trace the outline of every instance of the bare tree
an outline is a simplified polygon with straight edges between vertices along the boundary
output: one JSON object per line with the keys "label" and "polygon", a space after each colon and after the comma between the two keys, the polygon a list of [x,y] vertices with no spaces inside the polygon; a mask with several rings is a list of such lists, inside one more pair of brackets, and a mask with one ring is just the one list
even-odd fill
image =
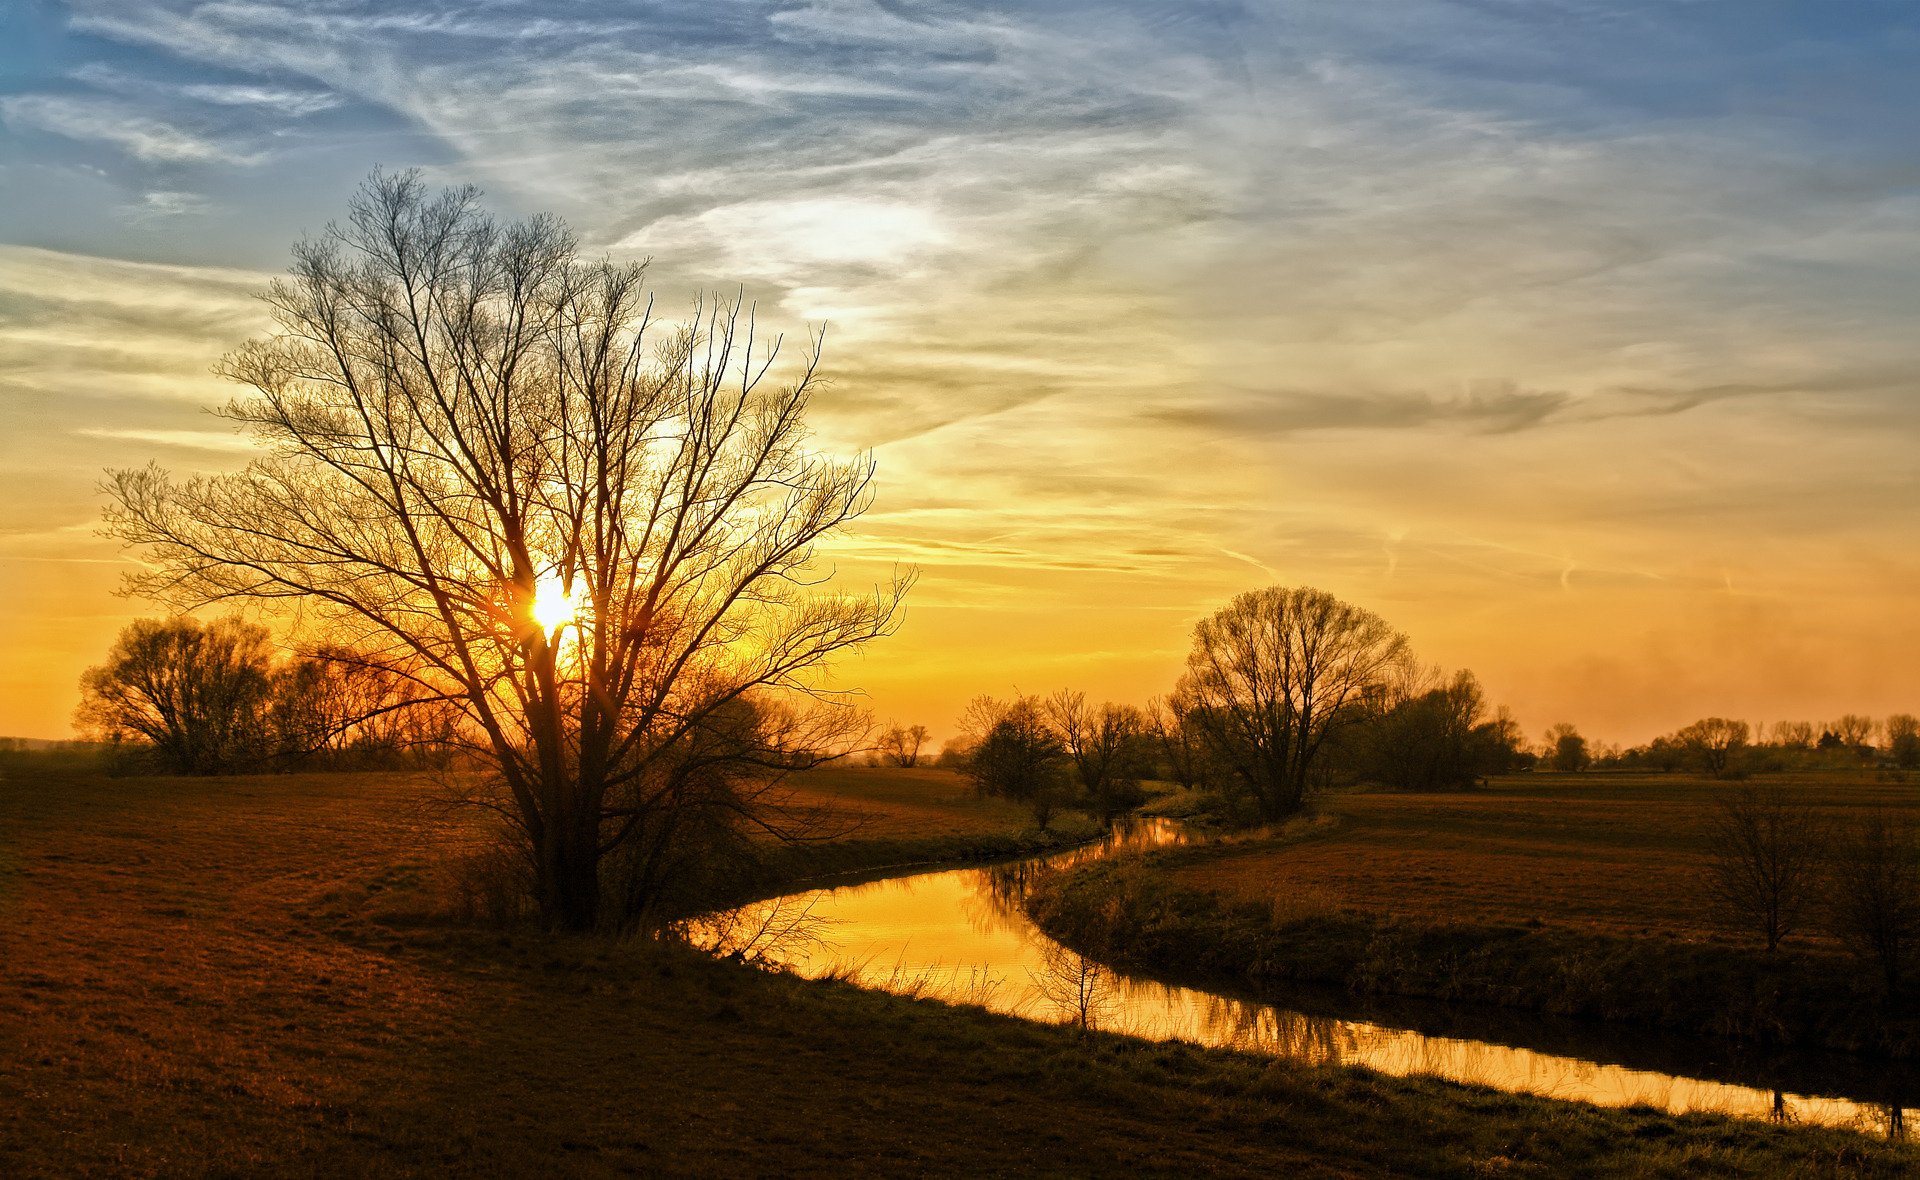
{"label": "bare tree", "polygon": [[1264,819],[1283,818],[1303,806],[1315,761],[1332,732],[1356,718],[1358,704],[1410,659],[1407,641],[1380,617],[1314,588],[1275,587],[1244,593],[1196,627],[1185,673],[1176,692],[1192,706],[1189,714],[1235,782],[1253,796]]}
{"label": "bare tree", "polygon": [[1840,744],[1851,749],[1857,749],[1870,746],[1877,727],[1871,716],[1848,713],[1829,723],[1828,730],[1835,735]]}
{"label": "bare tree", "polygon": [[1111,702],[1090,706],[1082,692],[1062,689],[1046,702],[1046,711],[1073,765],[1080,784],[1095,808],[1108,817],[1140,803],[1141,745],[1149,729],[1144,714],[1136,708]]}
{"label": "bare tree", "polygon": [[1708,831],[1708,843],[1713,859],[1708,880],[1709,893],[1732,920],[1760,935],[1769,953],[1798,928],[1817,897],[1824,846],[1820,816],[1801,795],[1781,787],[1747,787],[1722,797]]}
{"label": "bare tree", "polygon": [[917,765],[922,748],[930,738],[930,732],[925,725],[904,726],[891,725],[881,736],[878,745],[878,752],[891,765],[903,768],[912,768]]}
{"label": "bare tree", "polygon": [[148,742],[159,769],[186,774],[220,774],[256,767],[271,754],[269,715],[276,652],[267,628],[232,617],[205,624],[187,615],[170,619],[138,619],[122,630],[105,663],[88,670],[81,679],[82,699],[75,718],[83,733],[113,743],[132,737]]}
{"label": "bare tree", "polygon": [[1817,736],[1814,726],[1808,722],[1775,722],[1771,728],[1771,739],[1774,744],[1789,749],[1812,749]]}
{"label": "bare tree", "polygon": [[459,743],[459,713],[444,700],[434,698],[414,679],[344,648],[324,644],[310,654],[289,660],[274,673],[270,714],[277,757],[289,767],[316,763],[335,766],[442,764]]}
{"label": "bare tree", "polygon": [[972,745],[966,771],[980,794],[1014,799],[1029,804],[1039,827],[1045,830],[1061,800],[1064,747],[1046,720],[1043,703],[1034,696],[1018,696],[1002,703],[984,695],[970,705],[962,727],[987,726],[983,734]]}
{"label": "bare tree", "polygon": [[1883,730],[1887,742],[1888,752],[1895,765],[1901,769],[1911,769],[1920,768],[1920,719],[1911,714],[1901,713],[1888,716],[1883,723]]}
{"label": "bare tree", "polygon": [[1676,732],[1669,740],[1684,749],[1698,768],[1712,778],[1725,778],[1732,771],[1739,754],[1747,745],[1751,730],[1746,722],[1717,717],[1709,717],[1697,721]]}
{"label": "bare tree", "polygon": [[1190,704],[1177,693],[1168,697],[1156,697],[1149,701],[1146,712],[1147,720],[1158,747],[1161,760],[1174,781],[1183,788],[1190,790],[1210,785],[1213,778],[1203,734],[1189,719]]}
{"label": "bare tree", "polygon": [[1592,757],[1586,740],[1571,723],[1562,722],[1556,724],[1547,731],[1545,738],[1547,749],[1546,755],[1550,768],[1556,771],[1575,772],[1586,770],[1591,763]]}
{"label": "bare tree", "polygon": [[1065,1022],[1085,1032],[1097,1031],[1117,1001],[1108,969],[1100,963],[1059,944],[1048,943],[1043,950],[1042,968],[1038,971],[1029,970],[1029,975],[1041,996],[1053,1006]]}
{"label": "bare tree", "polygon": [[[452,702],[503,780],[499,807],[524,838],[546,926],[585,930],[601,919],[601,859],[633,840],[670,845],[693,798],[746,824],[767,821],[736,794],[714,797],[742,764],[774,774],[814,759],[832,711],[817,710],[824,661],[888,631],[909,578],[863,595],[822,591],[816,547],[868,505],[871,459],[837,460],[808,449],[804,420],[819,361],[819,338],[785,381],[773,375],[780,341],[758,339],[751,312],[738,302],[696,306],[689,323],[656,327],[640,266],[581,260],[569,230],[549,216],[503,225],[481,213],[471,187],[429,196],[415,175],[374,175],[352,203],[349,221],[297,246],[291,274],[265,293],[280,330],[229,355],[221,371],[253,389],[223,411],[254,434],[264,453],[239,474],[176,480],[154,467],[111,474],[109,531],[144,549],[148,565],[130,589],[184,605],[243,598],[296,601],[322,618],[330,638],[406,671],[433,698]],[[629,886],[626,905],[644,904],[650,885]]]}
{"label": "bare tree", "polygon": [[1882,809],[1861,814],[1837,834],[1830,863],[1829,918],[1832,933],[1859,957],[1877,965],[1888,995],[1898,994],[1920,941],[1920,838],[1910,817]]}

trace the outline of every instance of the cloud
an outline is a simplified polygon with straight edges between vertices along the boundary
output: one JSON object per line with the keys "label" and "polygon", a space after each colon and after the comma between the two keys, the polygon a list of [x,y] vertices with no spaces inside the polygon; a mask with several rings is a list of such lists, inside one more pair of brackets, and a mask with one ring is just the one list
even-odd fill
{"label": "cloud", "polygon": [[120,207],[122,214],[129,222],[142,223],[165,220],[185,216],[204,216],[216,210],[214,204],[203,195],[190,192],[163,190],[145,192],[138,203]]}
{"label": "cloud", "polygon": [[151,163],[253,163],[258,157],[227,143],[143,114],[137,107],[115,100],[95,97],[30,94],[0,98],[0,116],[9,126],[33,128],[78,141],[103,143],[123,150],[140,161]]}

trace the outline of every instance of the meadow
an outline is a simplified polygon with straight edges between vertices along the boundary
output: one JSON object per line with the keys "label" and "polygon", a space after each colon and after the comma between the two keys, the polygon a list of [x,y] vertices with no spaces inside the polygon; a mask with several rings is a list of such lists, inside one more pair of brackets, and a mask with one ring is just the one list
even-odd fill
{"label": "meadow", "polygon": [[[1304,984],[1333,986],[1356,994],[1461,1001],[1774,1045],[1910,1057],[1920,1053],[1920,1030],[1908,1009],[1885,1002],[1872,967],[1845,953],[1811,912],[1775,954],[1713,902],[1706,887],[1714,856],[1710,829],[1726,785],[1694,777],[1624,774],[1532,775],[1499,778],[1483,789],[1444,793],[1345,792],[1321,798],[1316,817],[1267,831],[1077,870],[1036,893],[1031,908],[1048,932],[1087,953],[1149,974],[1258,990]],[[1920,790],[1869,771],[1768,779],[1804,792],[1822,821],[1840,825],[1874,811],[1920,812]]]}
{"label": "meadow", "polygon": [[[1447,793],[1350,792],[1327,797],[1319,809],[1336,822],[1315,829],[1310,839],[1227,846],[1169,870],[1174,882],[1231,900],[1260,902],[1299,912],[1347,909],[1397,917],[1502,925],[1535,924],[1614,935],[1754,945],[1754,936],[1710,903],[1705,886],[1713,855],[1709,833],[1723,793],[1736,787],[1689,775],[1536,773],[1497,778],[1485,789]],[[1797,789],[1821,813],[1837,823],[1876,807],[1920,815],[1920,785],[1887,780],[1871,772],[1767,776],[1765,786]],[[1787,945],[1830,949],[1833,943],[1809,923]]]}
{"label": "meadow", "polygon": [[[451,921],[448,893],[472,837],[468,816],[437,807],[429,780],[392,774],[125,780],[16,773],[0,785],[0,1172],[9,1175],[420,1175],[521,1173],[1078,1174],[1115,1168],[1144,1174],[1485,1175],[1901,1174],[1920,1163],[1912,1151],[1854,1135],[1570,1104],[1097,1035],[758,971],[655,941],[552,937]],[[805,783],[818,802],[867,816],[875,838],[905,839],[925,821],[942,837],[1019,838],[1011,817],[953,792],[937,777],[847,775]]]}

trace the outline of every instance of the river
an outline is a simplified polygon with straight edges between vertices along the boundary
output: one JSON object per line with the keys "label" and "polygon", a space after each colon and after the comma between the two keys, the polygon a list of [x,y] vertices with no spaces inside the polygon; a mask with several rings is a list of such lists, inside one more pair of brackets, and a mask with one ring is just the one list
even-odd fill
{"label": "river", "polygon": [[[1025,885],[1039,865],[1068,866],[1125,849],[1164,846],[1186,838],[1172,820],[1135,819],[1098,843],[1009,864],[922,872],[792,894],[744,910],[730,937],[739,941],[766,930],[752,951],[766,963],[810,977],[835,975],[868,987],[968,1004],[1040,1021],[1072,1023],[1157,1040],[1175,1039],[1316,1063],[1356,1065],[1395,1075],[1424,1075],[1546,1096],[1614,1106],[1644,1105],[1672,1112],[1709,1111],[1750,1118],[1848,1127],[1875,1134],[1903,1135],[1910,1121],[1908,1069],[1834,1054],[1744,1056],[1724,1044],[1505,1012],[1412,1004],[1388,1014],[1351,997],[1316,994],[1296,1008],[1132,977],[1080,958],[1038,931],[1021,905]],[[1462,1025],[1477,1026],[1477,1037],[1458,1034]]]}

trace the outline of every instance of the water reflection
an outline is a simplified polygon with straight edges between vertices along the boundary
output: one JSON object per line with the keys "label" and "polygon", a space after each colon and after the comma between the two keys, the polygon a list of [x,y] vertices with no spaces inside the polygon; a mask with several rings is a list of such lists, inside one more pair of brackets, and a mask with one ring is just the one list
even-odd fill
{"label": "water reflection", "polygon": [[1086,960],[1045,937],[1027,920],[1020,902],[1036,873],[1107,855],[1112,849],[1160,846],[1185,840],[1177,825],[1165,820],[1140,820],[1118,831],[1107,841],[1046,857],[985,868],[935,872],[799,894],[763,904],[807,916],[804,924],[762,919],[756,907],[734,921],[745,928],[804,929],[806,937],[781,940],[756,956],[768,963],[810,976],[836,975],[867,986],[964,1003],[1038,1020],[1244,1050],[1310,1063],[1357,1065],[1394,1075],[1427,1075],[1547,1096],[1616,1106],[1645,1105],[1673,1112],[1709,1111],[1757,1119],[1847,1127],[1903,1138],[1910,1107],[1901,1093],[1846,1098],[1788,1085],[1746,1085],[1535,1050],[1473,1037],[1440,1035],[1373,1021],[1306,1012],[1127,976]]}

